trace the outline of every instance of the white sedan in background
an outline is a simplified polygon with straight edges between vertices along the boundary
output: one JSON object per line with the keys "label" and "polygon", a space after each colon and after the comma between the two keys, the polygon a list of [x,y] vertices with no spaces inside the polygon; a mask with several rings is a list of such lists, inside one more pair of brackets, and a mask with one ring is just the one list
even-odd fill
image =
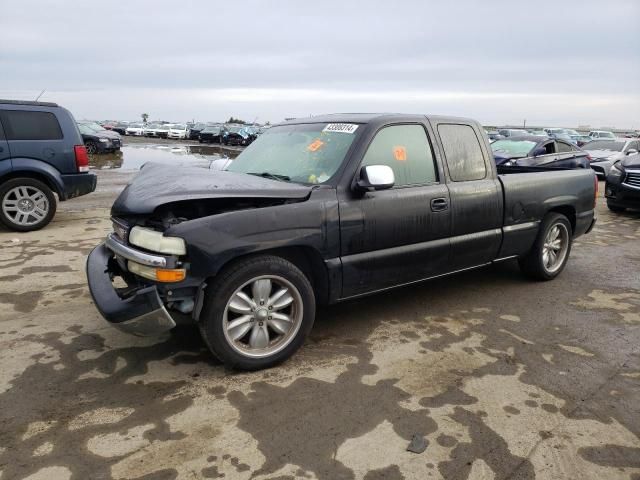
{"label": "white sedan in background", "polygon": [[187,138],[188,133],[188,129],[186,124],[174,124],[169,127],[167,135],[168,138],[179,139],[183,139]]}
{"label": "white sedan in background", "polygon": [[143,136],[145,131],[145,128],[144,124],[140,123],[130,123],[125,130],[126,134],[126,135],[139,136]]}

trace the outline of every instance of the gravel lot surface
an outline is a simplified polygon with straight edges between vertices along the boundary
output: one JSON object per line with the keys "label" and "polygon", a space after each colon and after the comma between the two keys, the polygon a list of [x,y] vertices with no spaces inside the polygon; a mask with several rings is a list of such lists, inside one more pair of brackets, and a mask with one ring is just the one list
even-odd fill
{"label": "gravel lot surface", "polygon": [[[321,310],[310,338],[296,356],[278,368],[252,373],[227,371],[208,354],[195,328],[183,328],[159,338],[136,338],[119,332],[106,325],[90,300],[84,270],[85,255],[110,231],[109,206],[134,173],[101,169],[96,193],[62,203],[54,222],[40,232],[20,234],[0,229],[0,479],[163,479],[186,478],[269,479],[533,479],[640,479],[640,214],[610,214],[601,200],[596,230],[576,242],[567,269],[554,282],[534,283],[524,279],[513,262],[433,281]],[[424,453],[412,453],[406,449],[414,436],[427,441]]]}

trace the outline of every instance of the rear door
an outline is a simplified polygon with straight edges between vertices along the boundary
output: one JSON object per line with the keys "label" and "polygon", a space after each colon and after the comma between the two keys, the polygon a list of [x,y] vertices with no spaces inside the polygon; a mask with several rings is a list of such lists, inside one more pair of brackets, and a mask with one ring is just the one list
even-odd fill
{"label": "rear door", "polygon": [[389,165],[395,173],[395,185],[391,189],[360,194],[349,192],[340,201],[341,246],[343,271],[343,297],[349,297],[427,278],[445,272],[448,264],[449,250],[450,215],[448,189],[438,170],[426,125],[419,123],[409,123],[384,126],[379,129],[369,144],[359,165]]}
{"label": "rear door", "polygon": [[502,238],[503,204],[502,188],[496,177],[495,166],[479,129],[472,124],[448,122],[435,124],[444,156],[447,175],[451,208],[451,262],[448,270],[453,271],[488,263],[497,257]]}
{"label": "rear door", "polygon": [[2,126],[2,124],[0,121],[0,176],[11,171],[11,157],[8,143],[6,140]]}

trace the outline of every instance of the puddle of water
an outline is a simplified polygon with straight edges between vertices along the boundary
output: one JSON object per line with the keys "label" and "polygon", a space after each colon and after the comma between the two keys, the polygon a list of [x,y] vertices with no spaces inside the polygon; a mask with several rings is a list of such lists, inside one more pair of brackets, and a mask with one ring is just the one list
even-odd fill
{"label": "puddle of water", "polygon": [[211,162],[225,158],[233,159],[241,152],[216,146],[155,144],[124,145],[120,151],[108,154],[90,156],[90,167],[99,170],[113,169],[126,170],[139,170],[142,165],[151,161],[171,165],[188,165],[209,168]]}

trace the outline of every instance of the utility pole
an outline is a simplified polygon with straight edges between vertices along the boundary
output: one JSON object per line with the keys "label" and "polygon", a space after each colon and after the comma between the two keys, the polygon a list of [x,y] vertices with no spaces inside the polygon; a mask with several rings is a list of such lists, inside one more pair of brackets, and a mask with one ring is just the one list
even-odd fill
{"label": "utility pole", "polygon": [[524,119],[523,124],[523,128],[526,128],[526,119]]}

